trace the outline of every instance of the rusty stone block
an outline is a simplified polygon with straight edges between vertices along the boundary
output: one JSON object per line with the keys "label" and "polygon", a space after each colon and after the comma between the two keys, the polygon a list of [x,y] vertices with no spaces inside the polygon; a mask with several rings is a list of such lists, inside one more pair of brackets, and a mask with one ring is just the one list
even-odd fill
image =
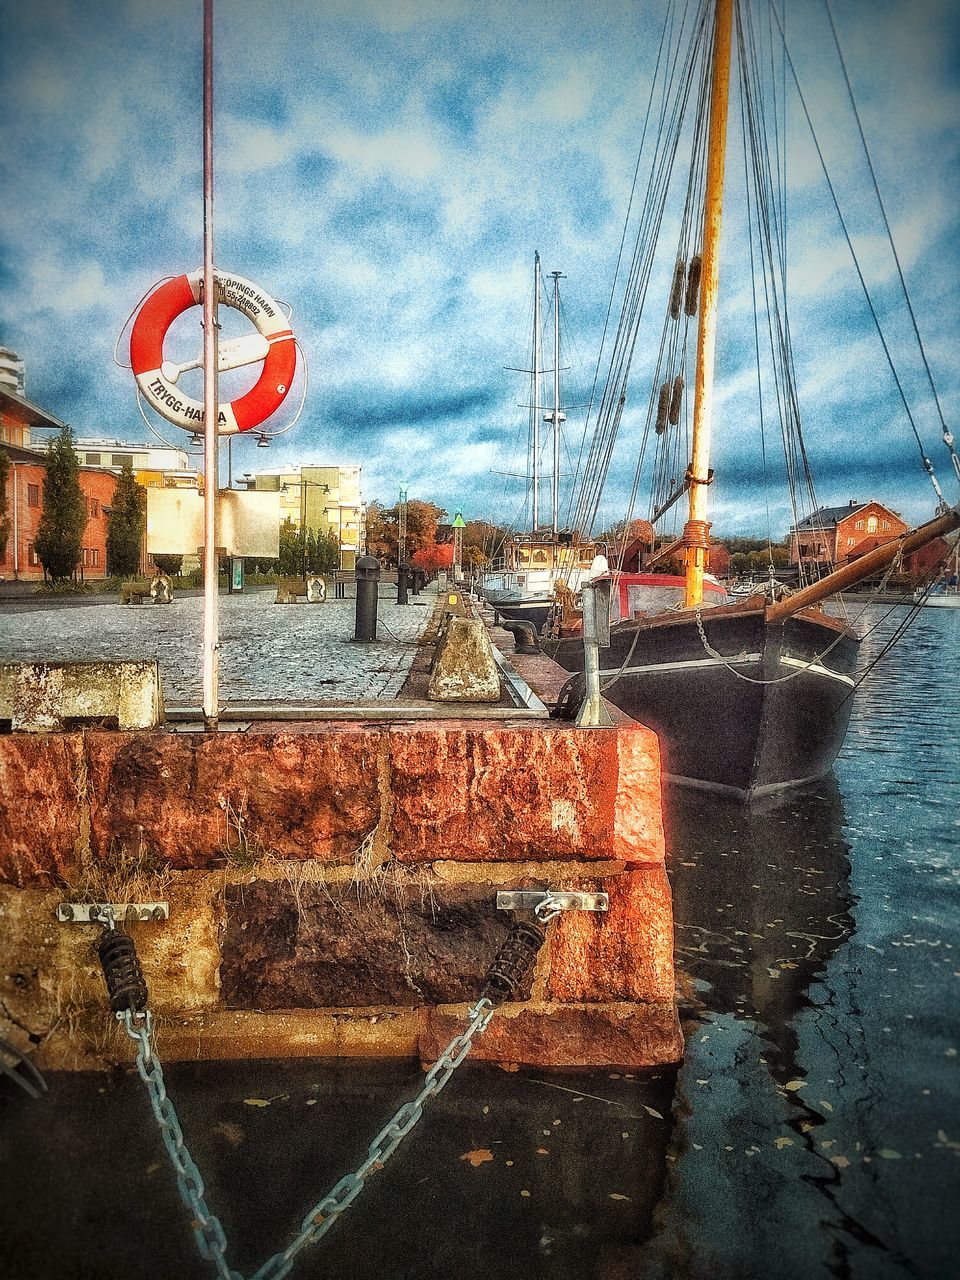
{"label": "rusty stone block", "polygon": [[391,848],[401,861],[420,862],[437,859],[482,860],[627,859],[632,862],[662,862],[663,856],[658,745],[651,731],[633,724],[605,731],[581,730],[544,721],[535,725],[447,724],[392,727],[389,739],[393,806]]}
{"label": "rusty stone block", "polygon": [[547,999],[564,1002],[586,1002],[635,1001],[661,1003],[672,1001],[674,994],[673,923],[670,887],[663,867],[654,866],[593,882],[582,882],[568,887],[605,891],[609,896],[609,909],[607,913],[565,912],[557,917],[551,946]]}
{"label": "rusty stone block", "polygon": [[[683,1054],[683,1039],[675,1006],[672,1002],[663,1004],[617,1004],[583,1007],[567,1005],[505,1006],[494,1017],[484,1035],[474,1042],[470,1059],[503,1062],[547,1068],[587,1067],[633,1069],[657,1066],[679,1061]],[[453,1036],[463,1029],[465,1012],[424,1008],[421,1012],[420,1056],[424,1062],[434,1062]]]}
{"label": "rusty stone block", "polygon": [[[488,885],[449,886],[426,882],[377,887],[369,881],[358,886],[305,883],[296,887],[277,880],[226,887],[227,923],[222,943],[220,979],[223,1001],[229,1008],[272,1009],[418,1005],[476,1000],[488,967],[508,933],[512,920],[495,906],[495,894]],[[529,980],[520,997],[530,994]]]}
{"label": "rusty stone block", "polygon": [[101,857],[118,844],[131,848],[142,847],[178,868],[201,868],[220,863],[231,850],[237,859],[252,861],[267,851],[288,859],[349,860],[380,822],[381,808],[378,780],[378,730],[340,724],[310,735],[290,733],[256,734],[87,734],[92,851]]}
{"label": "rusty stone block", "polygon": [[611,856],[629,863],[644,864],[663,863],[665,855],[661,786],[662,782],[659,743],[655,734],[644,726],[634,723],[617,727],[617,789],[614,804],[614,834]]}
{"label": "rusty stone block", "polygon": [[67,876],[76,863],[76,845],[81,836],[83,806],[78,792],[82,787],[82,751],[78,736],[0,735],[0,882],[22,885],[28,882]]}

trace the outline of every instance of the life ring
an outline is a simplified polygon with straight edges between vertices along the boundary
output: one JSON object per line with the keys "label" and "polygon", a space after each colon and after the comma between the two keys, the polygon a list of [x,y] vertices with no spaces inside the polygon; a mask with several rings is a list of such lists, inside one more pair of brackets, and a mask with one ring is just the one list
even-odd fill
{"label": "life ring", "polygon": [[[296,367],[296,344],[286,316],[275,301],[251,281],[232,274],[217,271],[218,302],[242,312],[254,324],[257,334],[220,345],[219,369],[232,368],[263,358],[263,365],[258,381],[249,391],[231,402],[218,405],[218,429],[221,436],[247,431],[261,424],[276,411],[290,390]],[[141,393],[156,412],[179,427],[192,432],[204,430],[204,404],[183,394],[175,385],[175,378],[186,368],[197,367],[197,361],[174,367],[163,359],[163,339],[174,320],[185,311],[201,302],[203,272],[199,270],[164,282],[149,294],[137,314],[130,338],[130,362]]]}

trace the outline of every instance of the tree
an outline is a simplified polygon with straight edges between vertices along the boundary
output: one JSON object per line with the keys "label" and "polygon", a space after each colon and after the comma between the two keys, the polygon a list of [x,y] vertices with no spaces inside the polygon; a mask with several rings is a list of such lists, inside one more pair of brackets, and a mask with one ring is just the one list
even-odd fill
{"label": "tree", "polygon": [[302,573],[304,541],[303,535],[288,517],[280,526],[279,537],[279,573],[284,576],[296,576]]}
{"label": "tree", "polygon": [[161,572],[166,574],[171,577],[179,576],[182,570],[183,556],[170,554],[157,554],[152,557],[155,567]]}
{"label": "tree", "polygon": [[424,547],[414,553],[411,559],[414,566],[420,568],[429,573],[442,569],[452,569],[454,548],[452,543],[448,543]]}
{"label": "tree", "polygon": [[81,554],[83,534],[87,519],[85,499],[79,482],[79,461],[74,448],[72,430],[64,425],[59,435],[50,446],[43,485],[43,508],[34,547],[45,573],[56,583],[67,580],[75,573]]}
{"label": "tree", "polygon": [[4,451],[0,449],[0,561],[4,560],[11,527],[10,520],[7,514],[7,482],[10,469],[9,455]]}
{"label": "tree", "polygon": [[139,571],[145,520],[145,491],[134,479],[131,460],[127,457],[123,462],[107,519],[106,546],[107,573],[124,578],[135,576]]}
{"label": "tree", "polygon": [[396,507],[388,512],[379,501],[372,501],[367,506],[365,523],[368,554],[375,558],[395,563],[397,558],[398,535]]}

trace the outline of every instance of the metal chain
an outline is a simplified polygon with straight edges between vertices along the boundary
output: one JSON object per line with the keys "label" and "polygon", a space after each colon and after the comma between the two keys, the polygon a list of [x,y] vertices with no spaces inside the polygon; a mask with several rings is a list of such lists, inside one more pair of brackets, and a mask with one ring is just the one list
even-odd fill
{"label": "metal chain", "polygon": [[[366,1158],[355,1171],[344,1176],[307,1214],[296,1237],[284,1251],[269,1258],[257,1271],[251,1280],[278,1280],[288,1274],[301,1250],[324,1236],[362,1190],[368,1176],[383,1166],[422,1117],[425,1101],[440,1092],[471,1049],[474,1038],[485,1031],[495,1011],[492,1001],[483,997],[469,1010],[469,1024],[464,1032],[453,1038],[427,1074],[418,1096],[403,1105],[370,1144]],[[138,1044],[137,1069],[146,1086],[166,1150],[175,1171],[181,1199],[191,1215],[195,1239],[201,1257],[214,1263],[221,1280],[243,1280],[242,1275],[229,1267],[225,1259],[227,1243],[222,1225],[205,1203],[203,1180],[187,1148],[176,1112],[166,1092],[162,1068],[152,1044],[153,1020],[150,1010],[137,1013],[128,1010],[117,1015],[130,1037]]]}
{"label": "metal chain", "polygon": [[437,1061],[426,1074],[423,1086],[414,1100],[403,1105],[392,1119],[374,1138],[368,1149],[367,1157],[355,1171],[346,1175],[305,1216],[298,1235],[284,1251],[271,1257],[255,1274],[251,1280],[278,1280],[288,1274],[299,1252],[325,1235],[362,1190],[367,1177],[382,1167],[421,1118],[425,1101],[443,1089],[455,1070],[468,1055],[474,1038],[485,1031],[494,1013],[492,1001],[481,998],[469,1012],[470,1022],[465,1031],[451,1040]]}
{"label": "metal chain", "polygon": [[127,1033],[138,1045],[136,1065],[147,1091],[170,1161],[174,1168],[181,1199],[191,1214],[191,1221],[198,1250],[202,1258],[213,1262],[222,1280],[243,1280],[242,1276],[230,1269],[225,1259],[227,1243],[221,1222],[209,1209],[205,1201],[203,1180],[186,1146],[177,1114],[167,1094],[161,1064],[152,1047],[153,1019],[150,1010],[139,1013],[127,1010],[117,1014]]}

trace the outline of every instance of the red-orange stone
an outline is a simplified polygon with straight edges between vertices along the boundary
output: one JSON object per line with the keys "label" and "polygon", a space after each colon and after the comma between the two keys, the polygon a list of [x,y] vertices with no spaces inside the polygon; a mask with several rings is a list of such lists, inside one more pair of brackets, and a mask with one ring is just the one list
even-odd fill
{"label": "red-orange stone", "polygon": [[0,882],[16,884],[68,875],[76,860],[75,848],[80,830],[80,803],[78,797],[79,762],[83,758],[78,736],[17,734],[0,737]]}
{"label": "red-orange stone", "polygon": [[674,992],[672,903],[669,884],[663,867],[646,867],[588,885],[569,886],[606,891],[609,895],[609,909],[607,913],[563,912],[556,918],[550,952],[550,965],[547,992],[548,999],[569,1002],[604,1002],[629,1000],[655,1002],[671,1002]]}
{"label": "red-orange stone", "polygon": [[660,862],[663,857],[659,764],[656,737],[638,724],[597,731],[550,723],[501,727],[463,722],[392,728],[390,735],[391,788],[393,803],[391,848],[400,861],[579,860],[625,859],[634,862]]}
{"label": "red-orange stone", "polygon": [[203,868],[222,861],[226,851],[243,845],[248,852],[271,851],[281,858],[331,860],[349,858],[380,821],[380,804],[377,780],[378,730],[340,723],[319,734],[275,733],[185,734],[153,733],[94,733],[86,734],[91,802],[91,848],[99,855],[120,844],[133,849],[142,845],[177,868]]}
{"label": "red-orange stone", "polygon": [[[593,1067],[632,1069],[656,1066],[679,1061],[683,1053],[683,1038],[673,1002],[665,1004],[599,1006],[594,1008],[560,1007],[523,1009],[516,1017],[495,1015],[486,1032],[474,1044],[470,1059],[504,1062],[548,1068]],[[434,1062],[455,1034],[463,1030],[464,1018],[426,1007],[421,1014],[420,1056],[424,1062]]]}

